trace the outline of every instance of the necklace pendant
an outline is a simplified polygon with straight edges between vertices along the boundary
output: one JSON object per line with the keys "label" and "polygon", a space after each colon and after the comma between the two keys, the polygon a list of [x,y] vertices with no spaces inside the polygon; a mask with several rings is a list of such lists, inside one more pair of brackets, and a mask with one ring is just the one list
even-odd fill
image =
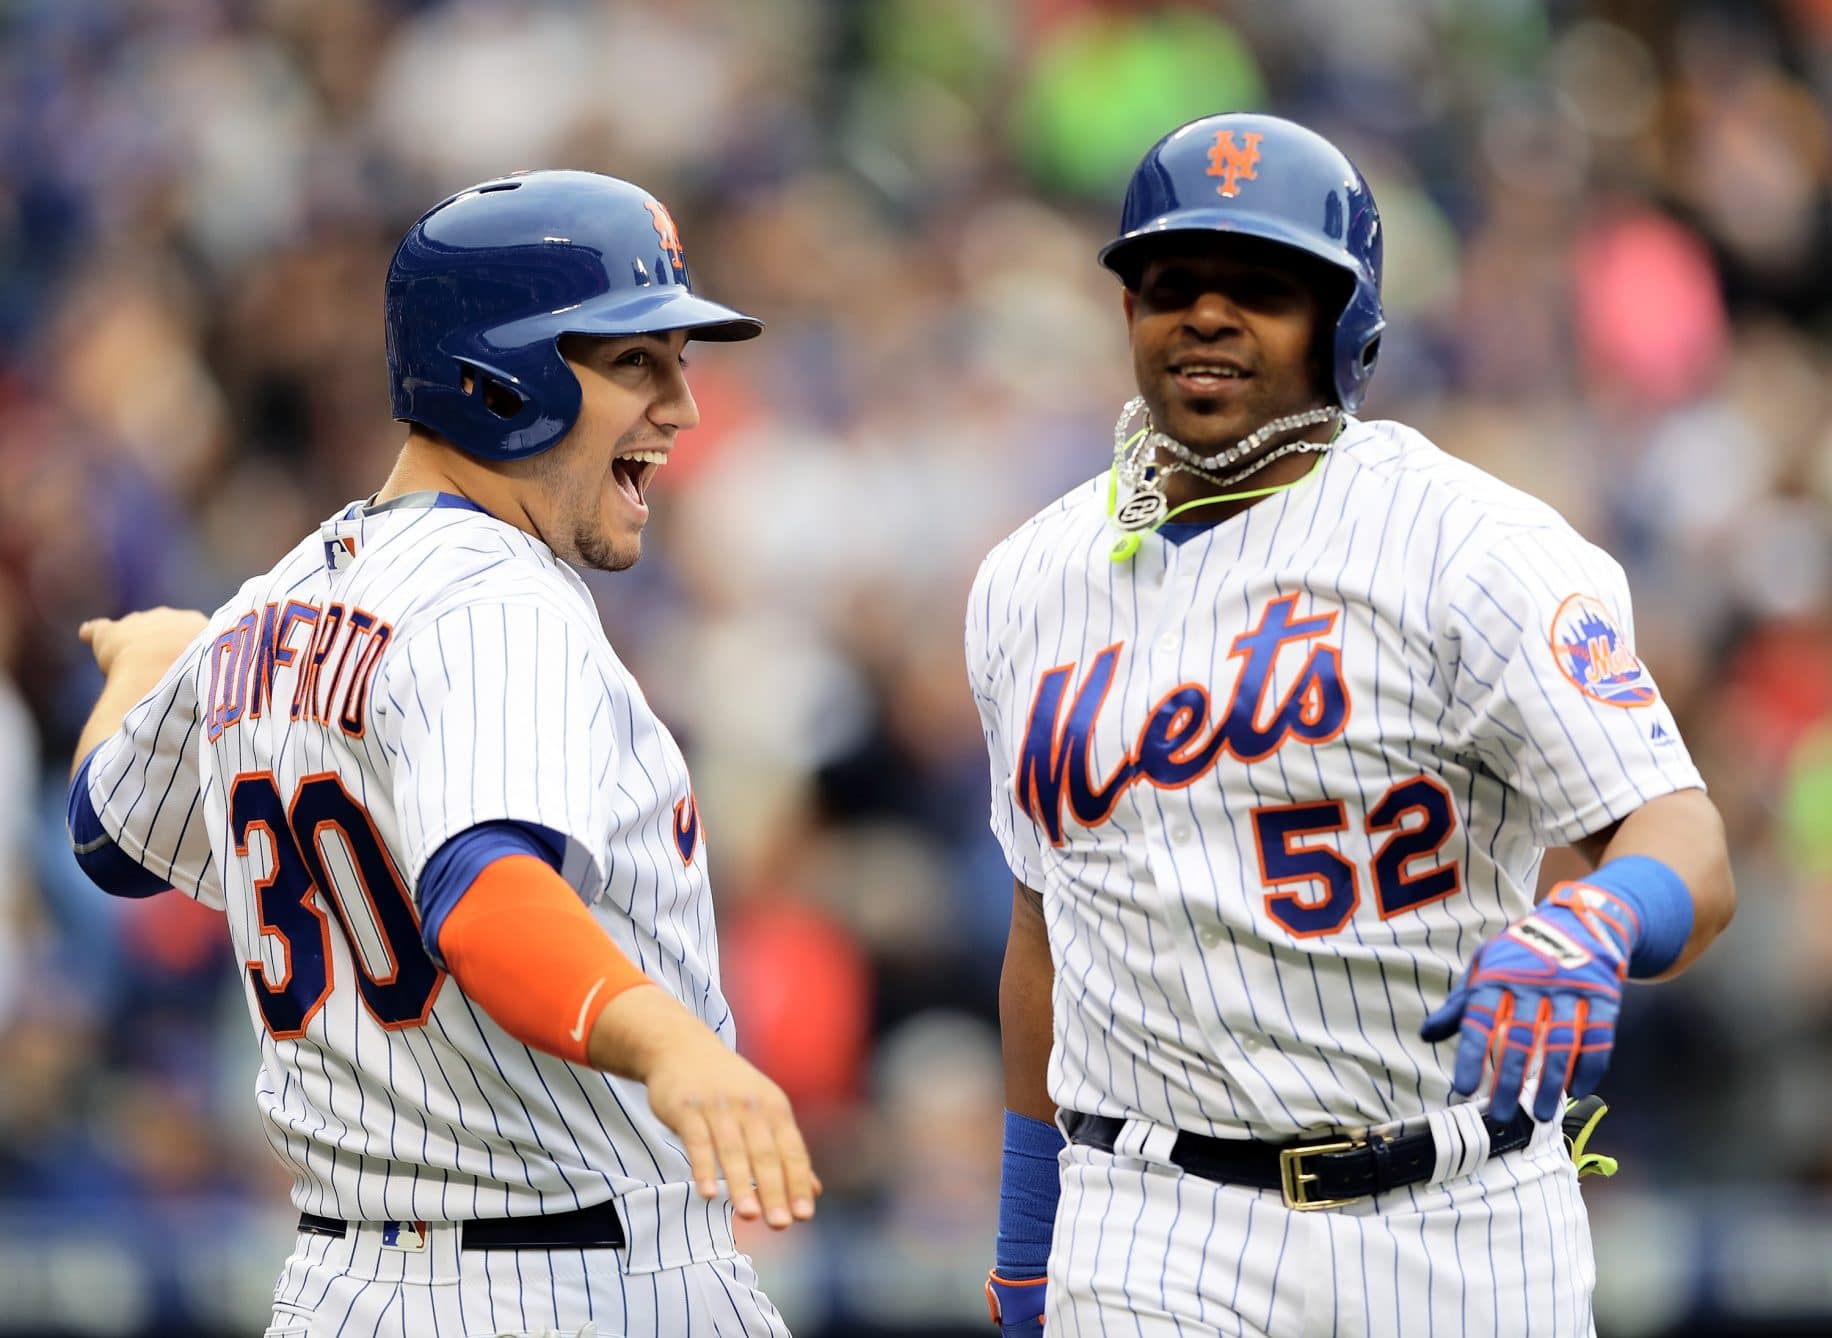
{"label": "necklace pendant", "polygon": [[1143,484],[1140,490],[1132,494],[1114,515],[1114,520],[1120,529],[1129,533],[1147,530],[1161,522],[1168,510],[1168,499],[1160,489],[1157,480]]}

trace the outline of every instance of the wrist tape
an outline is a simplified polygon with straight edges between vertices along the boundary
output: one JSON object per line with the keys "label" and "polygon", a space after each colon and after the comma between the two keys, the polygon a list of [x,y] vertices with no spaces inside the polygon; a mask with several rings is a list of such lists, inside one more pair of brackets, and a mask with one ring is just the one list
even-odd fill
{"label": "wrist tape", "polygon": [[1634,917],[1627,969],[1630,978],[1644,979],[1657,976],[1671,967],[1681,956],[1693,928],[1694,910],[1691,895],[1683,880],[1668,865],[1653,857],[1636,854],[1610,859],[1587,877],[1575,881],[1610,894],[1630,909]]}
{"label": "wrist tape", "polygon": [[998,1233],[995,1249],[996,1270],[1003,1280],[1020,1280],[1044,1275],[1060,1191],[1058,1156],[1066,1141],[1054,1126],[1007,1110],[1005,1114]]}

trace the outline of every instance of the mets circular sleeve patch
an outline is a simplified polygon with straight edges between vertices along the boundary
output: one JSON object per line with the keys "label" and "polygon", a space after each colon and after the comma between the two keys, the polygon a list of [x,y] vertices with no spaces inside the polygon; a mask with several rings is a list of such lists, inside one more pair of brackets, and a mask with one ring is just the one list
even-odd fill
{"label": "mets circular sleeve patch", "polygon": [[1603,703],[1628,708],[1650,705],[1658,698],[1657,690],[1647,670],[1635,654],[1614,615],[1601,600],[1586,594],[1572,594],[1563,601],[1554,616],[1550,636],[1551,648],[1565,678],[1586,695]]}

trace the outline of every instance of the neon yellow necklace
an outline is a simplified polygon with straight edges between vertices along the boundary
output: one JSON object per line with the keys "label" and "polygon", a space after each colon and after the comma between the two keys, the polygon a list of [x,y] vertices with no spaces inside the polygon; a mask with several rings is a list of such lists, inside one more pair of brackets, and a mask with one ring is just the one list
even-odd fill
{"label": "neon yellow necklace", "polygon": [[[1335,406],[1321,405],[1269,421],[1215,458],[1198,456],[1180,442],[1154,429],[1144,398],[1140,395],[1125,403],[1115,424],[1113,466],[1108,475],[1107,520],[1120,534],[1109,556],[1116,562],[1128,560],[1138,552],[1143,536],[1191,509],[1231,501],[1256,499],[1289,489],[1315,475],[1315,466],[1289,483],[1235,492],[1225,491],[1272,462],[1294,452],[1325,452],[1346,429],[1346,418]],[[1165,486],[1169,473],[1185,472],[1223,491],[1170,508]],[[1326,442],[1290,436],[1297,430],[1333,421],[1334,428]],[[1254,461],[1231,473],[1234,466],[1246,460]],[[1280,437],[1292,438],[1275,446]]]}
{"label": "neon yellow necklace", "polygon": [[[1290,490],[1313,478],[1324,457],[1319,454],[1302,476],[1285,483],[1260,488],[1198,498],[1170,510],[1149,527],[1149,532],[1155,532],[1181,514],[1195,508],[1219,503],[1260,498]],[[1123,562],[1133,557],[1141,547],[1144,530],[1125,533],[1116,543],[1110,553],[1110,559],[1115,562]],[[1112,468],[1108,473],[1107,496],[1107,511],[1110,520],[1116,516],[1118,496],[1118,470]]]}

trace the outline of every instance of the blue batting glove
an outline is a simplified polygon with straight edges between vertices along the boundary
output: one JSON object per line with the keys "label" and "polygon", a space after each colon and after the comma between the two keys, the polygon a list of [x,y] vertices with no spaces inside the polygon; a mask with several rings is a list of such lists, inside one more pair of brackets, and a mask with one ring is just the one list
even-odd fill
{"label": "blue batting glove", "polygon": [[1036,1338],[1044,1329],[1046,1278],[1004,1279],[994,1270],[989,1273],[985,1288],[993,1323],[999,1327],[1002,1338]]}
{"label": "blue batting glove", "polygon": [[1545,1055],[1532,1112],[1536,1121],[1547,1122],[1560,1112],[1562,1091],[1581,1097],[1595,1090],[1607,1069],[1629,956],[1639,927],[1633,910],[1613,894],[1577,881],[1558,884],[1540,906],[1481,947],[1460,986],[1420,1027],[1421,1038],[1434,1043],[1461,1034],[1452,1087],[1465,1096],[1477,1091],[1486,1065],[1492,1064],[1494,1076],[1488,1115],[1504,1123],[1516,1117],[1528,1061],[1537,1049]]}

